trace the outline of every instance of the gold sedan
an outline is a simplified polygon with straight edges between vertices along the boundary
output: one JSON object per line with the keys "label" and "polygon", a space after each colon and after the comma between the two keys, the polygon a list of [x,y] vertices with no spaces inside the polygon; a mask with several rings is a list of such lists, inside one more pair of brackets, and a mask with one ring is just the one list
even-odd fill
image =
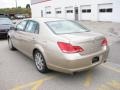
{"label": "gold sedan", "polygon": [[108,55],[109,50],[107,42],[107,40],[104,35],[97,33],[94,32],[87,29],[75,21],[63,19],[49,18],[30,18],[32,19],[27,19],[20,22],[16,27],[9,31],[8,36],[8,40],[9,48],[12,50],[16,49],[20,51],[29,57],[33,59],[38,70],[42,73],[46,73],[49,69],[61,72],[68,73],[78,72],[84,70],[95,67],[96,66],[102,63],[106,62]]}

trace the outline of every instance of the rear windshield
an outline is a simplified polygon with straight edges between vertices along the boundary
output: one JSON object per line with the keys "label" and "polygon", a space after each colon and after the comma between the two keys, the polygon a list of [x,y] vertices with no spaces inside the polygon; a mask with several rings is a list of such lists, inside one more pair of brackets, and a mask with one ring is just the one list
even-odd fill
{"label": "rear windshield", "polygon": [[69,20],[57,20],[59,21],[54,21],[46,22],[46,23],[51,30],[56,34],[63,34],[76,33],[86,32],[90,31],[88,30],[81,25],[77,22]]}

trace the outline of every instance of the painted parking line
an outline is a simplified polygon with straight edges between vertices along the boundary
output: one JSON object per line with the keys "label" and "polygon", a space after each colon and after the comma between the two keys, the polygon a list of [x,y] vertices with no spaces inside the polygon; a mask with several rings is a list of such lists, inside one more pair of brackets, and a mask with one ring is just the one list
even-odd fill
{"label": "painted parking line", "polygon": [[[31,90],[37,90],[42,84],[48,80],[50,80],[56,77],[50,77],[52,76],[48,77],[32,82],[28,83],[28,84],[17,86],[14,88],[10,90],[20,90],[25,89],[31,87],[32,87]],[[92,71],[91,70],[87,72],[84,83],[82,84],[86,87],[90,87],[91,85],[93,80]],[[102,66],[113,71],[120,73],[120,70],[115,68],[108,64],[103,64]],[[118,84],[118,83],[114,81],[114,83],[113,81],[111,85],[109,82],[109,86],[110,85],[113,87],[115,87],[115,86],[119,88],[120,84]],[[103,85],[98,89],[96,90],[104,90],[105,89],[106,90],[108,89],[109,90],[109,88],[110,87]],[[104,89],[100,89],[103,88],[104,88]],[[112,85],[113,83],[113,86]]]}
{"label": "painted parking line", "polygon": [[102,66],[113,71],[116,71],[114,72],[120,73],[120,69],[118,68],[116,68],[108,64],[102,64]]}
{"label": "painted parking line", "polygon": [[37,88],[39,88],[45,81],[53,79],[55,77],[50,76],[52,77],[47,77],[33,82],[28,83],[28,84],[17,86],[14,88],[10,90],[20,90],[25,89],[31,87],[33,88],[30,90],[37,90]]}
{"label": "painted parking line", "polygon": [[40,80],[42,81],[37,82],[32,88],[31,90],[37,90],[44,82],[44,80]]}
{"label": "painted parking line", "polygon": [[90,86],[92,83],[92,71],[91,70],[89,71],[88,72],[85,79],[84,84],[85,87],[90,87]]}
{"label": "painted parking line", "polygon": [[113,80],[108,82],[107,82],[99,87],[99,88],[96,89],[98,90],[120,90],[120,82],[115,80]]}
{"label": "painted parking line", "polygon": [[[114,64],[109,62],[109,63],[106,64],[103,64],[102,66],[115,72],[120,73],[120,65],[117,64]],[[86,78],[85,78],[84,85],[85,87],[90,87],[92,83],[93,80],[92,78],[94,77],[92,76],[92,71],[90,70],[90,71],[88,71],[87,75],[86,75]],[[113,87],[117,86],[118,84],[117,82],[115,83],[115,81],[114,82],[112,81],[111,87],[113,83]],[[104,87],[105,88],[105,90],[109,90],[109,88],[103,85],[102,87]],[[119,86],[120,86],[120,83],[119,83]],[[102,89],[99,89],[102,90]],[[116,85],[115,85],[116,84]],[[104,89],[103,90],[104,90]],[[119,90],[120,90],[120,89]]]}

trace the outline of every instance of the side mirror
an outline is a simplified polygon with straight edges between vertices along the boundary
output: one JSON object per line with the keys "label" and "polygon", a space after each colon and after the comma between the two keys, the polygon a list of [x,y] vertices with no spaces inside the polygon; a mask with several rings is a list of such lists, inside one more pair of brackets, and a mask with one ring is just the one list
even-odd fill
{"label": "side mirror", "polygon": [[13,23],[14,24],[16,24],[15,20]]}

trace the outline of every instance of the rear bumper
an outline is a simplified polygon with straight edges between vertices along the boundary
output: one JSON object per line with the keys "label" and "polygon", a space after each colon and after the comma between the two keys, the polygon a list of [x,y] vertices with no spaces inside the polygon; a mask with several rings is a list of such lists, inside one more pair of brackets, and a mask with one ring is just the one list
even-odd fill
{"label": "rear bumper", "polygon": [[[101,51],[94,53],[90,55],[83,56],[73,55],[69,55],[66,57],[64,57],[64,59],[59,60],[58,59],[56,60],[61,62],[54,64],[50,63],[52,64],[48,64],[48,68],[53,69],[53,70],[62,72],[66,73],[70,73],[82,71],[88,69],[89,69],[98,65],[102,63],[106,62],[108,56],[109,50],[108,48],[107,50],[103,51]],[[99,61],[94,63],[92,63],[92,61],[94,57],[99,57]]]}

